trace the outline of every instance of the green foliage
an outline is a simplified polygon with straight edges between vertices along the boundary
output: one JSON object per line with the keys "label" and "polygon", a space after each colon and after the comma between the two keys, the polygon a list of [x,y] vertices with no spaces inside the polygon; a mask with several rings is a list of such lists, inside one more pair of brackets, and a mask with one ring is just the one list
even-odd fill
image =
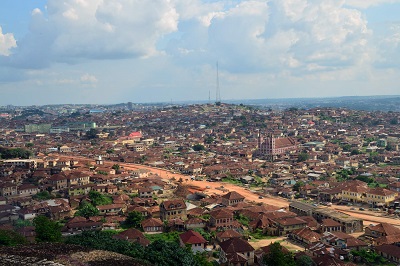
{"label": "green foliage", "polygon": [[398,123],[398,119],[397,118],[393,118],[390,120],[390,124],[393,125],[397,125]]}
{"label": "green foliage", "polygon": [[250,222],[249,218],[245,216],[242,214],[236,214],[234,217],[238,222],[247,227],[249,226],[249,222]]}
{"label": "green foliage", "polygon": [[177,241],[173,242],[168,242],[160,239],[156,240],[147,247],[143,247],[136,243],[131,243],[124,240],[113,239],[112,237],[113,233],[101,231],[86,231],[79,235],[71,236],[66,238],[65,242],[68,244],[74,244],[101,250],[106,250],[119,253],[136,258],[144,263],[150,263],[153,265],[161,265],[170,266],[180,265],[207,266],[212,265],[205,259],[204,255],[200,254],[194,255],[189,248],[182,248]]}
{"label": "green foliage", "polygon": [[87,218],[92,217],[90,216],[95,216],[99,214],[99,210],[94,206],[90,203],[85,201],[83,201],[80,206],[78,211],[75,214],[75,216],[81,216]]}
{"label": "green foliage", "polygon": [[142,213],[135,211],[131,212],[130,212],[127,217],[123,224],[123,227],[126,228],[132,228],[141,229],[141,223],[144,219]]}
{"label": "green foliage", "polygon": [[225,182],[232,184],[239,185],[243,184],[242,183],[239,179],[236,179],[232,177],[229,176],[225,178],[222,178],[222,181]]}
{"label": "green foliage", "polygon": [[210,144],[214,142],[214,138],[210,136],[206,137],[208,138],[205,138],[204,142],[208,144]]}
{"label": "green foliage", "polygon": [[205,150],[205,147],[201,144],[196,144],[192,146],[193,150],[196,151],[201,151]]}
{"label": "green foliage", "polygon": [[40,192],[33,196],[34,199],[41,200],[46,200],[54,198],[54,196],[53,196],[49,193],[50,192],[46,190],[41,192]]}
{"label": "green foliage", "polygon": [[14,227],[17,228],[22,228],[28,226],[33,226],[33,225],[32,221],[28,220],[25,220],[19,219],[14,222]]}
{"label": "green foliage", "polygon": [[214,238],[215,238],[216,234],[215,231],[205,231],[204,229],[200,228],[196,228],[193,230],[201,234],[204,238],[206,240],[209,242]]}
{"label": "green foliage", "polygon": [[295,262],[291,253],[285,253],[282,249],[282,247],[279,242],[275,242],[271,244],[271,245],[269,253],[265,254],[263,258],[263,263],[268,266],[294,266]]}
{"label": "green foliage", "polygon": [[302,181],[297,181],[293,186],[293,191],[299,191],[301,187],[302,187],[306,184]]}
{"label": "green foliage", "polygon": [[27,244],[27,240],[21,235],[16,232],[10,230],[6,230],[0,229],[0,246],[14,246],[18,245]]}
{"label": "green foliage", "polygon": [[34,147],[34,143],[30,142],[26,142],[28,143],[25,143],[25,147],[30,148]]}
{"label": "green foliage", "polygon": [[351,151],[352,146],[350,144],[346,144],[342,146],[343,151],[347,152]]}
{"label": "green foliage", "polygon": [[176,242],[178,243],[179,241],[179,233],[175,231],[171,232],[158,234],[145,234],[146,238],[150,241],[153,242],[157,241]]}
{"label": "green foliage", "polygon": [[387,260],[374,251],[365,249],[360,249],[362,250],[352,250],[351,253],[353,256],[357,256],[361,257],[362,261],[369,263],[374,263],[380,265],[386,265],[387,261]]}
{"label": "green foliage", "polygon": [[375,179],[371,177],[363,176],[358,176],[357,175],[356,180],[358,180],[362,181],[368,184],[376,182],[375,181]]}
{"label": "green foliage", "polygon": [[336,178],[338,182],[341,182],[349,180],[349,176],[353,174],[354,173],[354,169],[343,169],[336,172]]}
{"label": "green foliage", "polygon": [[96,172],[99,174],[103,175],[107,175],[109,174],[105,171],[100,170]]}
{"label": "green foliage", "polygon": [[264,235],[262,229],[258,228],[252,232],[249,233],[250,236],[255,239],[265,239],[266,237],[265,233]]}
{"label": "green foliage", "polygon": [[296,161],[300,162],[307,161],[309,159],[309,155],[308,154],[303,152],[304,153],[300,153],[298,156],[298,160]]}
{"label": "green foliage", "polygon": [[105,250],[115,252],[133,257],[140,259],[144,259],[145,254],[144,248],[137,243],[131,243],[127,241],[114,239],[111,237],[116,233],[108,231],[85,231],[81,234],[68,237],[64,240],[67,244],[71,244],[80,245],[85,247],[89,247],[94,249]]}
{"label": "green foliage", "polygon": [[58,223],[51,220],[44,216],[38,216],[34,218],[33,223],[35,225],[36,239],[37,242],[60,242],[62,236],[61,232],[61,228]]}
{"label": "green foliage", "polygon": [[32,152],[31,151],[20,148],[10,148],[0,147],[0,158],[5,159],[11,159],[16,158],[27,159],[31,157],[32,156]]}
{"label": "green foliage", "polygon": [[120,169],[120,165],[119,164],[115,164],[112,166],[112,170],[113,169],[117,171]]}
{"label": "green foliage", "polygon": [[97,134],[99,134],[99,131],[96,129],[92,128],[86,132],[86,138],[89,139],[89,140],[98,138]]}
{"label": "green foliage", "polygon": [[93,205],[96,206],[111,204],[112,204],[112,199],[110,196],[101,194],[101,193],[92,190],[92,191],[89,192],[89,197],[92,202]]}
{"label": "green foliage", "polygon": [[359,150],[355,149],[354,148],[351,152],[351,155],[357,155],[361,153]]}
{"label": "green foliage", "polygon": [[309,256],[304,255],[300,257],[296,260],[296,266],[312,266],[314,264],[312,260]]}

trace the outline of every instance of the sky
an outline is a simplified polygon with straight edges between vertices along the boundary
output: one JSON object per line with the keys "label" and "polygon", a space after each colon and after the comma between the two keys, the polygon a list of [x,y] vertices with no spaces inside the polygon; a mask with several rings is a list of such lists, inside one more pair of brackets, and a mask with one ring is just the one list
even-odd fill
{"label": "sky", "polygon": [[0,0],[0,105],[33,105],[78,103],[109,104],[125,102],[167,102],[215,100],[217,84],[217,61],[221,100],[379,95],[400,95],[400,0],[165,0]]}

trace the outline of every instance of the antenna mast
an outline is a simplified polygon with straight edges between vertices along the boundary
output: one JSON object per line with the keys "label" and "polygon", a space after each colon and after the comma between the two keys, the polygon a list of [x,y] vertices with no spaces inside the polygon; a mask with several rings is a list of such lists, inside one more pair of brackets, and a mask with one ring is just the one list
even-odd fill
{"label": "antenna mast", "polygon": [[220,92],[219,81],[219,71],[218,62],[217,60],[216,67],[217,74],[216,81],[216,104],[219,105],[221,104]]}

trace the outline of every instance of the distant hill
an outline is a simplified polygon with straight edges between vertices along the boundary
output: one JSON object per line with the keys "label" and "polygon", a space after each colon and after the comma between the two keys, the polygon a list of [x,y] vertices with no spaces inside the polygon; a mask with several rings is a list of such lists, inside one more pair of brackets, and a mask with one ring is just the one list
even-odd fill
{"label": "distant hill", "polygon": [[224,102],[236,104],[242,103],[248,105],[254,105],[262,107],[267,107],[273,109],[285,109],[290,107],[294,107],[307,109],[321,107],[345,108],[357,110],[376,111],[400,111],[400,95],[386,96],[377,96],[348,96],[324,98],[293,98],[271,99],[262,99],[240,100],[229,100]]}

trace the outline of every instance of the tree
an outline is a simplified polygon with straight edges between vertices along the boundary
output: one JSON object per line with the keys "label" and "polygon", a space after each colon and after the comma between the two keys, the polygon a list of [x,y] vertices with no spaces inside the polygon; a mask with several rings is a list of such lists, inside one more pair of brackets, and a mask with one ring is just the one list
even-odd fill
{"label": "tree", "polygon": [[99,210],[94,206],[90,203],[86,202],[82,202],[82,203],[79,209],[75,214],[75,216],[81,216],[87,218],[92,217],[90,216],[95,216],[99,214]]}
{"label": "tree", "polygon": [[45,190],[43,191],[42,191],[33,196],[34,199],[42,200],[46,200],[51,199],[54,197],[48,192],[50,191]]}
{"label": "tree", "polygon": [[141,223],[144,219],[142,213],[135,211],[131,212],[130,211],[125,221],[124,222],[124,227],[130,228],[132,227],[137,229],[141,229]]}
{"label": "tree", "polygon": [[192,147],[194,151],[200,151],[205,150],[205,147],[204,146],[200,144],[195,144],[197,145],[193,145],[193,147]]}
{"label": "tree", "polygon": [[300,257],[296,260],[296,266],[311,266],[313,265],[313,261],[312,260],[309,256],[304,255]]}
{"label": "tree", "polygon": [[113,169],[117,171],[120,169],[120,165],[119,164],[115,164],[112,166],[112,170]]}
{"label": "tree", "polygon": [[91,200],[93,205],[95,206],[111,204],[112,203],[112,199],[108,196],[102,194],[96,191],[92,190],[89,193],[89,197]]}
{"label": "tree", "polygon": [[308,160],[309,156],[307,153],[303,152],[298,155],[298,160],[296,161],[301,162]]}
{"label": "tree", "polygon": [[98,138],[98,135],[96,134],[99,134],[98,130],[97,130],[93,128],[92,128],[86,132],[86,138],[89,139],[94,139]]}
{"label": "tree", "polygon": [[16,232],[9,230],[0,229],[0,246],[14,246],[18,245],[27,244],[28,242],[23,236]]}
{"label": "tree", "polygon": [[306,184],[302,181],[297,181],[293,186],[293,190],[295,191],[299,191],[301,187],[305,185]]}
{"label": "tree", "polygon": [[288,253],[284,251],[283,251],[282,247],[279,242],[275,242],[270,245],[270,247],[269,252],[263,256],[263,263],[268,266],[294,266],[295,264],[292,254],[290,252]]}
{"label": "tree", "polygon": [[61,228],[57,222],[55,222],[44,216],[38,216],[34,218],[33,223],[35,227],[36,237],[36,241],[39,242],[60,242],[62,238],[61,229]]}

